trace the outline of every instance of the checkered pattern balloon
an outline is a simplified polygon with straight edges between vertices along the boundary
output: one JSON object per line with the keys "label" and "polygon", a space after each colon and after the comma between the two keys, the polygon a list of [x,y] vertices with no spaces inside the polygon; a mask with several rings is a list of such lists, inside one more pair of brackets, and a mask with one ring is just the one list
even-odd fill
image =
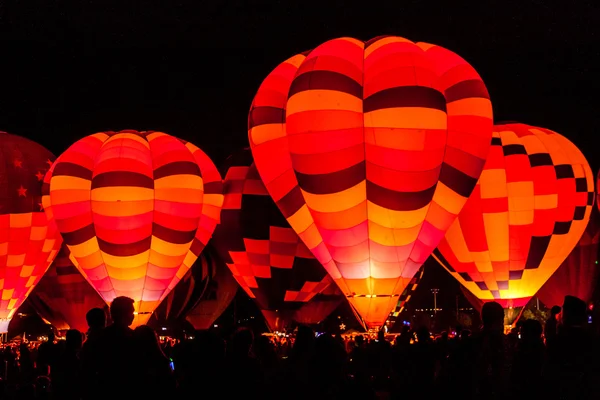
{"label": "checkered pattern balloon", "polygon": [[270,197],[255,168],[250,150],[247,149],[228,159],[224,182],[224,202],[220,225],[216,230],[212,243],[217,247],[236,280],[247,294],[256,301],[272,330],[281,329],[292,321],[295,311],[331,284],[331,280],[322,266],[301,241],[298,236],[290,227]]}
{"label": "checkered pattern balloon", "polygon": [[441,239],[460,211],[474,188],[488,154],[492,129],[492,107],[486,87],[476,71],[458,55],[438,46],[414,42],[398,37],[380,37],[367,42],[346,38],[331,40],[304,54],[296,55],[276,67],[263,82],[254,99],[249,116],[249,138],[257,169],[268,191],[291,226],[326,269],[344,294],[370,327],[381,327],[398,302],[398,298]]}
{"label": "checkered pattern balloon", "polygon": [[523,307],[557,269],[579,241],[588,223],[594,200],[593,175],[585,158],[576,146],[563,136],[553,131],[517,123],[495,125],[490,152],[477,186],[458,217],[438,246],[440,261],[444,267],[478,298],[484,301],[497,301],[506,308]]}
{"label": "checkered pattern balloon", "polygon": [[161,301],[189,270],[210,238],[218,221],[223,198],[221,179],[217,169],[207,155],[194,145],[161,132],[140,132],[128,130],[119,132],[105,132],[93,134],[76,142],[60,156],[47,176],[43,201],[47,215],[55,217],[57,225],[81,273],[109,304],[116,296],[127,296],[135,300],[136,318],[133,325],[144,324]]}
{"label": "checkered pattern balloon", "polygon": [[394,323],[398,317],[404,310],[407,304],[410,300],[412,295],[417,288],[423,276],[424,268],[422,267],[407,286],[404,291],[400,296],[397,304],[394,310],[390,313],[389,318],[390,322]]}
{"label": "checkered pattern balloon", "polygon": [[53,221],[48,218],[42,208],[41,199],[42,179],[54,161],[54,156],[42,146],[25,138],[0,131],[0,216],[0,333],[7,332],[9,323],[16,311],[32,291],[56,256],[60,248],[62,240]]}

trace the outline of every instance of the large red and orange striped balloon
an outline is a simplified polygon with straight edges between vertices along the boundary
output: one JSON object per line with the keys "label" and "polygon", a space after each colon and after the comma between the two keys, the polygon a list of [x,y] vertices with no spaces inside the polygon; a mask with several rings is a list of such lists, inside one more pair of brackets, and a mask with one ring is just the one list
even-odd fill
{"label": "large red and orange striped balloon", "polygon": [[41,199],[42,179],[54,160],[53,154],[37,143],[16,135],[0,132],[0,312],[0,333],[7,332],[9,323],[16,311],[35,287],[58,253],[62,240],[53,221],[49,220],[42,209]]}
{"label": "large red and orange striped balloon", "polygon": [[218,221],[223,198],[221,178],[214,164],[206,154],[192,144],[161,132],[140,132],[130,130],[118,132],[104,132],[91,135],[76,142],[60,156],[45,179],[47,186],[43,201],[47,215],[53,216],[79,270],[108,304],[117,296],[127,296],[134,299],[137,315],[134,325],[145,323],[161,301],[188,271],[210,238]]}
{"label": "large red and orange striped balloon", "polygon": [[294,56],[276,67],[261,85],[254,99],[249,116],[249,139],[258,171],[270,194],[292,227],[323,265],[370,327],[382,326],[403,291],[452,223],[475,186],[489,149],[492,129],[492,110],[487,89],[476,71],[458,55],[441,47],[423,43],[415,43],[399,37],[380,37],[367,42],[346,38],[331,40],[306,53]]}
{"label": "large red and orange striped balloon", "polygon": [[439,254],[434,254],[445,268],[478,298],[484,301],[497,301],[507,309],[523,307],[557,269],[573,249],[581,237],[588,223],[594,200],[594,178],[587,161],[579,149],[565,137],[553,131],[517,123],[495,125],[490,152],[477,186],[458,217],[438,246]]}

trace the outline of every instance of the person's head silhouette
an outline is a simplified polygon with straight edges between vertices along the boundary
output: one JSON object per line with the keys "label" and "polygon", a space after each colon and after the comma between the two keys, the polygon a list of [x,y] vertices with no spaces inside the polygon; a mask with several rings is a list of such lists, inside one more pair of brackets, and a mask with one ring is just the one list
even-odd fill
{"label": "person's head silhouette", "polygon": [[110,306],[110,311],[111,317],[113,324],[126,327],[130,326],[133,322],[135,316],[134,313],[134,300],[128,297],[124,296],[120,296],[115,298],[112,302]]}
{"label": "person's head silhouette", "polygon": [[493,302],[488,302],[483,305],[481,313],[481,317],[483,324],[483,328],[488,331],[503,331],[504,315],[504,311],[502,307],[498,302],[492,301]]}
{"label": "person's head silhouette", "polygon": [[88,325],[89,329],[101,329],[105,327],[106,323],[106,314],[102,308],[91,308],[86,314],[86,321]]}
{"label": "person's head silhouette", "polygon": [[587,314],[587,310],[586,303],[582,300],[574,296],[567,295],[564,299],[562,310],[562,321],[565,326],[580,326],[586,324]]}

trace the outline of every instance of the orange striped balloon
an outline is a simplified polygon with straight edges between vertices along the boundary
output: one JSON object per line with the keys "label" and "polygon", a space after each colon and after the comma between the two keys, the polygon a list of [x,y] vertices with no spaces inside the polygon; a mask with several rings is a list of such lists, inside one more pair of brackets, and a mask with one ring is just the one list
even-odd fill
{"label": "orange striped balloon", "polygon": [[492,110],[487,89],[476,71],[461,57],[441,47],[423,43],[415,43],[399,37],[381,37],[365,42],[349,38],[331,40],[306,53],[294,56],[278,66],[263,82],[254,99],[249,116],[249,139],[257,168],[270,194],[290,224],[332,277],[370,327],[382,326],[404,290],[457,216],[476,184],[489,149],[492,130]]}
{"label": "orange striped balloon", "polygon": [[[476,188],[463,209],[440,243],[434,256],[454,277],[480,300],[500,302],[506,310],[521,309],[560,266],[579,241],[587,226],[594,203],[594,177],[586,159],[579,149],[565,137],[550,130],[517,123],[495,125],[490,153]],[[507,313],[507,324],[512,324],[514,320]]]}
{"label": "orange striped balloon", "polygon": [[127,296],[134,299],[137,316],[134,325],[144,324],[161,301],[188,271],[210,238],[218,222],[223,199],[221,178],[211,159],[195,145],[161,132],[141,132],[129,131],[96,133],[79,140],[60,156],[46,177],[43,204],[48,215],[54,218],[79,270],[108,304],[117,296]]}

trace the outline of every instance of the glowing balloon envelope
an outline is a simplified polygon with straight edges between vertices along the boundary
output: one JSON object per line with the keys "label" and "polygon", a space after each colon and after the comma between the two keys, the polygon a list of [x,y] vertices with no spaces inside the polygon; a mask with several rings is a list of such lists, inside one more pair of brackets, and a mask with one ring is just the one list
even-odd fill
{"label": "glowing balloon envelope", "polygon": [[[453,276],[479,299],[485,301],[497,301],[508,310],[521,309],[557,269],[573,249],[581,237],[588,223],[594,200],[593,178],[589,165],[580,150],[564,136],[549,130],[517,123],[496,125],[489,155],[477,186],[458,217],[439,244],[437,257],[441,263]],[[507,324],[519,314],[512,312]]]}
{"label": "glowing balloon envelope", "polygon": [[16,311],[32,291],[56,256],[60,248],[62,240],[53,221],[47,217],[42,208],[41,198],[42,180],[53,162],[54,156],[42,146],[25,138],[0,131],[0,296],[0,333],[7,332],[9,323]]}
{"label": "glowing balloon envelope", "polygon": [[563,263],[544,285],[536,295],[548,308],[557,305],[562,306],[565,296],[569,295],[577,297],[588,303],[592,300],[593,293],[598,283],[598,279],[600,275],[600,265],[598,265],[598,253],[600,238],[600,223],[597,211],[592,211],[589,223],[579,242]]}
{"label": "glowing balloon envelope", "polygon": [[52,324],[58,330],[75,329],[85,333],[88,329],[86,314],[91,308],[104,308],[106,304],[93,287],[84,278],[74,265],[70,258],[70,253],[67,247],[63,245],[55,260],[29,297],[30,303],[37,313]]}
{"label": "glowing balloon envelope", "polygon": [[458,214],[477,182],[489,149],[492,129],[492,110],[487,89],[474,68],[456,54],[439,46],[414,42],[398,37],[380,37],[367,42],[346,38],[331,40],[306,53],[294,56],[276,67],[261,85],[254,99],[249,116],[249,138],[257,169],[270,194],[292,227],[321,263],[370,327],[381,327],[398,302],[398,298],[441,239]]}
{"label": "glowing balloon envelope", "polygon": [[218,221],[223,198],[221,177],[210,158],[195,145],[161,132],[130,131],[104,132],[88,136],[76,142],[60,156],[45,179],[47,186],[43,201],[47,215],[56,217],[56,223],[81,273],[109,304],[116,296],[127,296],[135,300],[136,318],[133,325],[144,324],[161,301],[188,271],[210,238]]}
{"label": "glowing balloon envelope", "polygon": [[[314,257],[291,228],[269,195],[253,164],[250,149],[245,149],[228,159],[224,182],[224,194],[225,198],[221,217],[222,223],[216,230],[212,242],[219,252],[239,284],[256,303],[266,320],[267,324],[272,331],[283,329],[294,321],[298,310],[333,283],[321,263]],[[308,319],[305,312],[301,318]]]}

